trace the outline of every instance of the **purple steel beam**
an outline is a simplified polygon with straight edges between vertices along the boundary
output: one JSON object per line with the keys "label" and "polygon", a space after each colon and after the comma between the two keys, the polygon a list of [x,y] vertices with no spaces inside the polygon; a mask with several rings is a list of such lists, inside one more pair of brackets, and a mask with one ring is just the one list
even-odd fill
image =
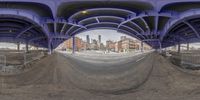
{"label": "purple steel beam", "polygon": [[30,11],[29,11],[14,9],[0,9],[0,15],[11,15],[16,17],[19,16],[18,18],[20,18],[24,20],[25,20],[24,17],[27,18],[25,19],[31,21],[29,22],[34,22],[40,25],[41,23],[40,24],[41,20],[41,17],[38,17],[40,16],[35,13]]}
{"label": "purple steel beam", "polygon": [[200,9],[190,9],[192,10],[188,10],[180,14],[176,14],[175,13],[174,18],[171,19],[166,23],[160,38],[162,41],[165,36],[166,35],[167,35],[170,30],[179,23],[185,21],[185,19],[196,16],[200,16]]}
{"label": "purple steel beam", "polygon": [[18,38],[23,34],[34,27],[33,25],[29,26],[28,26],[22,30],[18,33],[17,34],[16,38]]}
{"label": "purple steel beam", "polygon": [[[94,9],[90,9],[84,10],[90,12],[91,11],[95,11],[104,10],[108,10],[119,11],[124,12],[130,15],[134,15],[132,14],[136,15],[136,13],[129,10],[122,9],[118,8],[92,8]],[[82,11],[80,11],[76,13],[69,17],[70,20],[75,20],[74,17],[77,16],[77,15],[82,13]]]}
{"label": "purple steel beam", "polygon": [[141,17],[140,18],[143,22],[144,23],[146,28],[147,28],[147,32],[150,33],[150,29],[148,23],[143,19],[145,18]]}
{"label": "purple steel beam", "polygon": [[57,23],[54,22],[54,33],[56,33],[57,27]]}
{"label": "purple steel beam", "polygon": [[134,16],[130,18],[129,18],[120,24],[121,25],[133,20],[140,18],[152,16],[156,16],[165,17],[172,18],[173,16],[172,17],[171,13],[166,12],[168,13],[159,13],[150,11],[148,12],[143,12],[140,14],[136,16]]}
{"label": "purple steel beam", "polygon": [[193,30],[197,37],[198,38],[200,38],[200,36],[197,28],[193,23],[186,21],[182,21],[187,25]]}
{"label": "purple steel beam", "polygon": [[159,18],[159,16],[155,16],[155,20],[154,18],[155,22],[155,30],[154,30],[156,34],[158,30]]}
{"label": "purple steel beam", "polygon": [[141,41],[159,41],[160,43],[160,40],[158,39],[146,39]]}
{"label": "purple steel beam", "polygon": [[62,34],[67,24],[68,23],[64,23],[60,32],[60,34]]}
{"label": "purple steel beam", "polygon": [[[108,22],[103,22],[99,23],[95,23],[86,25],[85,27],[91,26],[99,24],[109,24],[120,25],[118,23]],[[124,25],[121,25],[124,27],[136,33],[136,34],[142,36],[145,40],[145,37],[144,37],[139,33],[135,30],[134,29]],[[81,29],[80,27],[79,29],[78,29],[71,33],[73,34]]]}
{"label": "purple steel beam", "polygon": [[[51,8],[54,18],[56,18],[56,14],[59,4],[61,4],[63,2],[73,2],[73,0],[69,0],[67,1],[63,0],[59,1],[54,0],[50,1],[33,1],[21,0],[19,1],[33,2],[37,2],[47,5]],[[177,0],[173,1],[155,1],[151,0],[149,1],[145,1],[147,2],[151,2],[151,3],[156,9],[156,11],[161,11],[158,9],[163,9],[161,8],[167,4],[177,2],[187,2],[185,1],[189,2],[188,0],[184,0],[180,1]],[[13,13],[10,15],[24,16],[27,17],[29,16],[30,13],[28,12],[29,14],[27,15],[23,12],[21,12],[21,9],[19,13],[18,14],[20,15],[17,15],[17,13],[13,11],[13,12],[12,11],[8,13],[6,11],[6,14]],[[161,39],[161,41],[163,37],[169,32],[166,32],[170,30],[167,28],[166,27],[165,31],[162,32]],[[31,17],[31,16],[27,19],[30,19],[36,23],[38,22],[40,23],[41,19],[37,21],[35,20],[38,18],[34,17]],[[198,11],[192,12],[193,11],[189,12],[192,14],[187,17],[189,17],[195,15],[199,15],[199,13],[195,13]],[[143,15],[148,16],[161,16],[159,15],[153,14],[149,14],[149,11],[148,13]],[[184,14],[180,14],[179,18],[177,19],[180,20],[184,18],[184,16],[188,15],[189,14],[182,15]],[[45,32],[47,36],[49,36],[47,28],[43,27],[44,34]],[[170,21],[171,25],[169,25],[169,27],[173,27],[174,26],[170,26],[173,25],[174,22],[176,23],[176,21]],[[139,16],[141,17],[140,15],[136,16],[134,16],[134,12],[132,18],[135,18]],[[72,23],[70,23],[74,25],[72,26],[77,26],[75,25],[79,26],[79,25]],[[197,30],[194,26],[193,29],[194,27],[193,31],[196,33],[199,31],[195,32],[194,30],[195,29]],[[166,13],[170,16],[173,16],[169,13]],[[12,0],[15,1],[20,2],[17,0]],[[192,0],[195,1],[199,1],[197,0]],[[3,13],[5,14],[4,10]],[[42,25],[42,24],[38,24],[41,25]],[[156,31],[156,26],[155,29]],[[81,25],[80,27],[82,27]]]}
{"label": "purple steel beam", "polygon": [[96,18],[109,18],[118,19],[122,21],[126,20],[125,19],[121,17],[113,16],[102,16],[98,15],[100,16],[89,17],[78,22],[78,24],[82,23],[82,22]]}
{"label": "purple steel beam", "polygon": [[74,22],[69,20],[69,21],[66,20],[62,18],[55,18],[55,20],[48,18],[47,18],[43,20],[43,24],[55,23],[59,23],[68,24],[73,26],[82,27],[80,28],[85,28],[85,27],[76,23],[74,23]]}
{"label": "purple steel beam", "polygon": [[99,17],[94,18],[96,19],[97,23],[101,23],[100,22],[98,18]]}
{"label": "purple steel beam", "polygon": [[[138,38],[138,37],[134,36],[134,34],[132,34],[131,32],[128,32],[127,30],[119,29],[114,27],[96,27],[96,28],[90,28],[86,30],[83,30],[83,31],[77,33],[75,32],[73,35],[75,35],[81,33],[81,32],[90,31],[90,30],[94,30],[94,29],[111,29],[111,30],[116,30],[116,31],[123,31],[125,35],[126,34],[126,35],[129,35],[132,36],[138,39],[138,40],[141,40],[141,38]],[[75,33],[76,33],[76,34]]]}
{"label": "purple steel beam", "polygon": [[42,39],[46,39],[48,37],[41,36],[43,37],[37,37],[29,40],[28,42],[33,42],[33,41]]}
{"label": "purple steel beam", "polygon": [[[138,28],[143,32],[141,33],[145,33],[145,31],[138,25],[134,22],[132,21],[129,22]],[[118,27],[119,27],[119,26],[118,25]]]}

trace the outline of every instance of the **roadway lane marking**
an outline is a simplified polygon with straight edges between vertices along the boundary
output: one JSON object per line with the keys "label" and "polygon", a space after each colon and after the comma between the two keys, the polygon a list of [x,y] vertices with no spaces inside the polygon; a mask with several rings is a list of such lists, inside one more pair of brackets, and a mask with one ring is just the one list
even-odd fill
{"label": "roadway lane marking", "polygon": [[143,57],[137,60],[135,61],[137,62],[145,58],[146,57]]}

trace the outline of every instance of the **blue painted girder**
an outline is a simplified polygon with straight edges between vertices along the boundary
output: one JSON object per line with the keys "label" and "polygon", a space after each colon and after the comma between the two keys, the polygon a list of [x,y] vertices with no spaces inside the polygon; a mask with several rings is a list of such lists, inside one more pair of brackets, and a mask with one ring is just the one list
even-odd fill
{"label": "blue painted girder", "polygon": [[[177,42],[181,43],[188,42],[198,42],[200,37],[199,32],[199,22],[192,21],[192,19],[198,19],[200,14],[200,10],[192,4],[200,4],[199,0],[156,0],[139,0],[135,1],[133,0],[121,1],[123,0],[115,1],[109,1],[105,0],[97,1],[88,1],[88,5],[86,2],[78,0],[13,0],[5,0],[0,2],[1,4],[6,3],[8,7],[4,8],[3,5],[0,10],[0,19],[8,19],[3,23],[0,22],[0,35],[1,41],[8,41],[13,42],[20,41],[24,42],[28,41],[32,44],[39,45],[45,47],[45,48],[50,47],[53,49],[57,47],[59,44],[73,36],[87,30],[103,28],[112,29],[123,32],[138,39],[147,43],[154,48],[161,47],[157,44],[162,44],[162,47],[165,47],[173,45]],[[188,7],[182,7],[179,5],[188,3]],[[183,30],[189,27],[189,31],[185,31]],[[175,9],[178,5],[179,10]],[[73,9],[65,9],[69,7]],[[84,15],[83,11],[87,11]],[[24,2],[24,5],[19,4]],[[181,26],[180,22],[181,23],[185,26]],[[119,5],[123,3],[126,5]],[[63,13],[64,10],[68,11]],[[101,5],[102,1],[104,5]],[[84,3],[86,5],[80,5]],[[174,38],[167,38],[172,37]]]}

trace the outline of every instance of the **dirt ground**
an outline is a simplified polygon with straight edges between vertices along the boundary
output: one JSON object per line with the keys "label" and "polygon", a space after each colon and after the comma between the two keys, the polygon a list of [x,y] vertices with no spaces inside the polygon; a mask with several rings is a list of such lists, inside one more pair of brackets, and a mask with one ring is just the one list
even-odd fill
{"label": "dirt ground", "polygon": [[[191,72],[180,70],[175,66],[171,64],[168,60],[161,56],[157,54],[152,54],[148,56],[141,62],[132,66],[140,66],[135,68],[127,67],[128,71],[124,72],[120,72],[120,75],[116,76],[111,74],[105,75],[96,74],[94,73],[86,74],[87,71],[83,71],[79,70],[74,66],[81,66],[81,64],[77,64],[77,62],[73,62],[71,58],[64,57],[59,54],[53,54],[41,60],[35,64],[33,69],[28,72],[10,76],[0,76],[0,100],[200,100],[200,80],[198,72],[193,73]],[[87,86],[81,86],[85,84]],[[106,92],[107,87],[108,91]],[[129,63],[130,65],[133,63]]]}

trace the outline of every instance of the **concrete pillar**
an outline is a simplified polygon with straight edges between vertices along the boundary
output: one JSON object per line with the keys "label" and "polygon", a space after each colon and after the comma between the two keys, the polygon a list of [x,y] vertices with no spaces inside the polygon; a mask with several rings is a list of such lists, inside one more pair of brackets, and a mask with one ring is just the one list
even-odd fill
{"label": "concrete pillar", "polygon": [[145,51],[144,50],[143,42],[141,42],[141,52]]}
{"label": "concrete pillar", "polygon": [[159,42],[159,53],[162,53],[162,45],[160,41]]}
{"label": "concrete pillar", "polygon": [[187,51],[189,51],[189,43],[187,43]]}
{"label": "concrete pillar", "polygon": [[182,44],[178,43],[178,53],[180,53],[181,49],[181,45]]}
{"label": "concrete pillar", "polygon": [[27,53],[29,51],[28,46],[29,46],[27,41],[25,47],[25,52]]}
{"label": "concrete pillar", "polygon": [[76,43],[75,36],[72,37],[72,43],[73,41],[72,46],[72,53],[73,55],[75,53],[76,45],[75,41]]}
{"label": "concrete pillar", "polygon": [[18,42],[17,45],[17,50],[20,51],[20,42]]}
{"label": "concrete pillar", "polygon": [[48,54],[52,54],[52,39],[48,39]]}

